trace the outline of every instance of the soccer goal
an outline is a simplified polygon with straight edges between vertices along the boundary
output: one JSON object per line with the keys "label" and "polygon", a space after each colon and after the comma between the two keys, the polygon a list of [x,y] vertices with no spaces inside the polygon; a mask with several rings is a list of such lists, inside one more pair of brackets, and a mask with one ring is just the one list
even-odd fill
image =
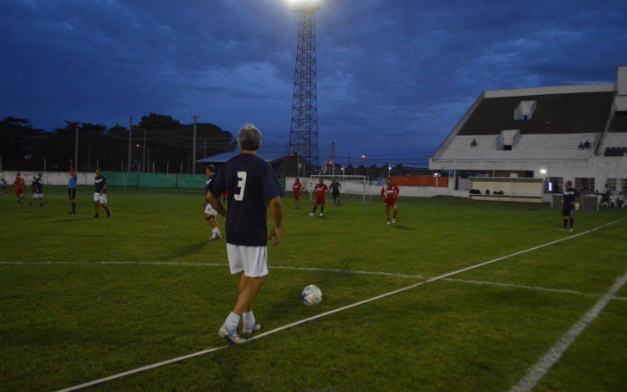
{"label": "soccer goal", "polygon": [[341,197],[343,202],[347,202],[356,201],[365,204],[372,204],[372,197],[371,186],[366,179],[366,176],[356,175],[311,175],[306,184],[304,184],[305,190],[309,192],[311,201],[315,200],[315,192],[314,188],[321,178],[324,179],[324,182],[329,188],[334,178],[340,185],[340,196],[351,195],[356,195],[348,198]]}

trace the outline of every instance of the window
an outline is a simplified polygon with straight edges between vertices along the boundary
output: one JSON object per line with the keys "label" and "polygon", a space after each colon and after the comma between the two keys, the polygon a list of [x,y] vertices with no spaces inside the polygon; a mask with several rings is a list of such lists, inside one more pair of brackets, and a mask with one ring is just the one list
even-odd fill
{"label": "window", "polygon": [[622,192],[623,192],[627,193],[627,179],[621,179],[621,186]]}
{"label": "window", "polygon": [[613,191],[616,191],[617,187],[617,180],[614,178],[610,179],[607,179],[606,186],[609,189]]}
{"label": "window", "polygon": [[582,193],[594,193],[596,189],[595,188],[595,179],[593,178],[575,178],[575,189],[579,190]]}
{"label": "window", "polygon": [[506,151],[511,151],[512,149],[512,145],[503,145],[503,150]]}
{"label": "window", "polygon": [[561,193],[563,190],[563,177],[552,177],[548,179],[548,180],[545,184],[545,193]]}

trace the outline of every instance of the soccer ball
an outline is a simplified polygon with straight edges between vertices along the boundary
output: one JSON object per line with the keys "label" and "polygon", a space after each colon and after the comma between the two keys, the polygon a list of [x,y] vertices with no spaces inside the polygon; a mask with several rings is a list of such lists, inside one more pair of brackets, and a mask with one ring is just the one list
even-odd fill
{"label": "soccer ball", "polygon": [[309,285],[303,289],[301,296],[303,303],[308,306],[313,306],[319,304],[322,300],[322,292],[317,286],[313,285]]}

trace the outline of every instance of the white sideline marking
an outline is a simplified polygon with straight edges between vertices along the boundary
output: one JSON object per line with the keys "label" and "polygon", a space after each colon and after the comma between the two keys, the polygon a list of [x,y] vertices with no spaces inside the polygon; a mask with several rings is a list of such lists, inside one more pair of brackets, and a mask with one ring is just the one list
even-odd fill
{"label": "white sideline marking", "polygon": [[[481,263],[422,281],[400,289],[377,296],[311,317],[262,333],[251,338],[247,341],[253,341],[308,322],[368,303],[384,298],[430,283],[440,280],[471,270],[500,261],[562,242],[570,240],[622,221],[621,219],[598,227],[594,229],[568,237],[531,248],[527,250],[521,251],[489,261]],[[166,361],[143,367],[76,386],[64,389],[56,392],[70,392],[128,376],[202,355],[223,349],[229,346],[222,346],[201,351]]]}
{"label": "white sideline marking", "polygon": [[[22,262],[0,261],[0,265],[83,265],[87,266],[92,265],[129,265],[184,266],[211,267],[228,267],[228,264],[212,263],[167,262],[133,261],[125,261],[115,262],[111,261],[97,262]],[[330,272],[348,274],[374,275],[422,279],[424,277],[420,275],[400,274],[376,271],[343,270],[339,269],[332,269],[312,267],[275,266],[268,266],[269,269],[275,269],[324,272]]]}
{"label": "white sideline marking", "polygon": [[487,285],[504,287],[511,288],[515,288],[538,291],[574,294],[584,296],[600,297],[602,295],[598,293],[587,293],[573,290],[565,289],[560,289],[548,288],[537,286],[532,286],[520,285],[504,283],[485,281],[468,280],[448,278],[449,279],[444,279],[445,281],[471,284],[480,285]]}
{"label": "white sideline marking", "polygon": [[[79,265],[83,266],[98,265],[144,265],[167,266],[183,266],[206,267],[228,267],[228,264],[208,263],[176,262],[152,262],[132,261],[110,262],[22,262],[0,261],[0,265]],[[601,293],[588,293],[565,289],[557,289],[538,286],[529,286],[487,281],[482,281],[448,278],[443,280],[450,282],[483,285],[488,285],[522,289],[529,290],[571,294],[584,296],[601,297]],[[351,270],[331,269],[312,267],[278,266],[269,266],[270,269],[278,269],[304,271],[317,271],[347,274],[352,274],[375,275],[419,279],[424,279],[425,277],[421,275],[403,274],[390,273],[378,271],[367,271]],[[614,300],[627,301],[627,297],[613,297]]]}
{"label": "white sideline marking", "polygon": [[578,322],[573,325],[569,331],[560,338],[557,342],[534,366],[530,368],[525,376],[514,386],[510,390],[510,392],[528,392],[532,390],[537,383],[560,358],[563,354],[592,321],[596,319],[607,304],[614,298],[616,293],[627,283],[627,273],[616,280],[614,284],[608,291]]}

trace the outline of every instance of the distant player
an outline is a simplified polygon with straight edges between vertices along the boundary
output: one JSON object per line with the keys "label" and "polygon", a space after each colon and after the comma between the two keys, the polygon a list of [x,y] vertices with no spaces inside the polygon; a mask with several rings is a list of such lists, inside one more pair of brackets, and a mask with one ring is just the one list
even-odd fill
{"label": "distant player", "polygon": [[68,186],[68,195],[71,206],[71,211],[68,215],[76,215],[76,210],[75,203],[77,187],[77,173],[72,167],[70,170],[70,178]]}
{"label": "distant player", "polygon": [[296,203],[295,209],[301,209],[301,202],[300,204],[303,186],[304,185],[300,182],[299,178],[295,178],[295,182],[293,185],[293,194],[295,201],[295,205]]}
{"label": "distant player", "polygon": [[107,186],[106,178],[102,175],[100,167],[96,169],[95,186],[94,200],[95,206],[95,213],[94,218],[99,218],[99,207],[102,206],[107,213],[107,217],[111,217],[111,210],[107,206]]}
{"label": "distant player", "polygon": [[219,229],[218,229],[216,217],[218,213],[211,205],[208,201],[209,195],[210,195],[209,190],[210,185],[215,175],[215,169],[214,165],[208,165],[206,168],[206,173],[208,177],[206,181],[205,196],[203,203],[206,206],[204,214],[205,218],[212,228],[212,235],[210,241],[221,239],[221,234]]}
{"label": "distant player", "polygon": [[22,177],[20,172],[18,172],[16,176],[16,178],[13,184],[17,187],[16,188],[15,194],[17,199],[18,204],[23,202],[26,200],[25,199],[22,194],[25,188],[25,179]]}
{"label": "distant player", "polygon": [[7,192],[6,189],[8,188],[8,184],[4,178],[1,179],[2,183],[2,192],[0,192],[0,194],[4,195],[8,193]]}
{"label": "distant player", "polygon": [[[386,182],[387,185],[383,187],[381,191],[381,195],[384,201],[385,205],[385,209],[387,217],[387,224],[395,224],[395,219],[397,215],[397,197],[399,193],[399,188],[393,185],[391,179],[387,179]],[[390,208],[394,209],[393,210],[393,216],[390,222]]]}
{"label": "distant player", "polygon": [[40,204],[40,208],[45,208],[43,202],[43,183],[42,181],[43,175],[42,173],[38,173],[38,177],[34,178],[33,185],[33,194],[31,202],[29,204],[29,208],[31,208],[32,204],[35,200],[39,200]]}
{"label": "distant player", "polygon": [[[238,287],[239,292],[237,301],[233,309],[218,332],[224,339],[233,344],[245,343],[246,339],[240,337],[237,328],[243,317],[242,335],[249,335],[261,329],[261,325],[256,322],[252,309],[252,305],[268,274],[268,255],[267,242],[274,237],[274,245],[279,245],[281,234],[282,210],[281,196],[283,192],[271,168],[265,160],[255,156],[261,144],[261,132],[251,124],[247,124],[238,132],[238,143],[242,152],[228,161],[221,167],[210,184],[208,199],[213,208],[221,215],[226,217],[227,252],[231,274],[241,273]],[[229,192],[228,212],[219,201],[220,196],[227,188]],[[270,206],[274,225],[268,238],[267,215],[267,207]]]}
{"label": "distant player", "polygon": [[313,210],[309,215],[314,216],[318,206],[321,205],[320,215],[318,216],[323,217],[324,208],[326,200],[326,195],[330,190],[324,183],[324,179],[320,178],[314,189],[316,193],[316,198]]}
{"label": "distant player", "polygon": [[[575,207],[575,203],[581,201],[582,197],[578,191],[572,187],[572,182],[568,180],[565,184],[565,188],[563,191],[563,195],[562,199],[563,205],[562,211],[563,221],[563,228],[559,230],[573,232],[574,223]],[[570,228],[567,227],[570,220]]]}
{"label": "distant player", "polygon": [[334,178],[330,187],[332,191],[334,205],[335,205],[337,200],[337,205],[341,205],[341,201],[340,196],[341,185],[339,184],[335,178]]}

